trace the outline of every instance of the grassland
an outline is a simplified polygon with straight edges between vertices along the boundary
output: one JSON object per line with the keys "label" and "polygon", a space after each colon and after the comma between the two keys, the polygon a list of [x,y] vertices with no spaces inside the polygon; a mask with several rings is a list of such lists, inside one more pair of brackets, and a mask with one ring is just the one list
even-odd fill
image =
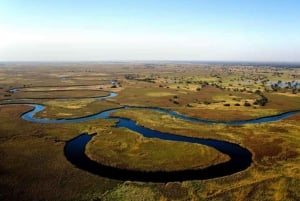
{"label": "grassland", "polygon": [[[299,198],[298,189],[300,186],[300,172],[299,165],[300,161],[299,138],[300,129],[299,124],[300,115],[296,115],[295,117],[278,122],[265,124],[238,126],[212,125],[198,125],[186,122],[153,112],[135,110],[125,113],[121,111],[113,115],[131,118],[137,120],[140,125],[145,125],[153,129],[160,129],[165,132],[197,137],[221,139],[240,144],[252,151],[254,163],[249,169],[236,175],[207,181],[196,182],[184,182],[180,184],[181,188],[187,186],[191,193],[190,197],[192,197],[196,200],[208,199],[211,200],[289,200],[296,200]],[[138,118],[142,115],[148,118]],[[201,193],[197,190],[201,188]]]}
{"label": "grassland", "polygon": [[[148,139],[127,130],[112,128],[114,121],[98,120],[81,123],[56,125],[30,123],[19,118],[21,114],[31,108],[25,106],[0,106],[0,200],[148,200],[300,200],[300,114],[278,122],[239,126],[197,124],[180,120],[153,111],[137,110],[120,111],[113,114],[135,120],[140,125],[165,132],[188,136],[225,140],[239,144],[253,152],[253,164],[247,170],[220,178],[200,181],[192,181],[161,183],[149,183],[114,180],[93,175],[76,168],[65,159],[63,152],[65,142],[85,132],[97,133],[92,142],[88,144],[86,152],[94,160],[114,166],[148,170],[159,169],[169,170],[191,168],[199,168],[227,159],[217,151],[203,146],[168,142],[155,139]],[[287,111],[300,109],[300,93],[290,88],[272,89],[267,82],[300,82],[300,68],[292,68],[241,66],[224,66],[200,64],[155,64],[125,63],[123,64],[32,64],[9,64],[0,68],[0,104],[15,102],[29,102],[20,100],[7,101],[3,99],[26,98],[37,98],[29,101],[46,105],[47,109],[37,115],[44,118],[72,118],[89,115],[108,109],[126,105],[160,107],[173,110],[186,115],[213,120],[233,120],[255,118]],[[62,97],[82,97],[106,95],[108,90],[118,91],[119,95],[115,98],[102,101],[90,99],[66,100],[38,99],[43,97],[47,98]],[[255,91],[259,90],[269,101],[263,106],[254,104],[257,99],[261,98]],[[7,91],[13,87],[20,88],[25,92],[11,93]],[[112,80],[119,82],[116,88],[112,88]],[[246,101],[251,106],[243,106]],[[171,159],[176,155],[176,160]]]}
{"label": "grassland", "polygon": [[75,118],[84,116],[88,116],[108,109],[119,107],[120,106],[116,103],[109,101],[96,101],[92,99],[88,99],[84,100],[51,100],[43,102],[44,105],[46,105],[47,109],[37,114],[38,117],[45,118],[53,118],[51,119],[60,118]]}
{"label": "grassland", "polygon": [[1,116],[0,120],[1,124],[0,152],[1,158],[1,180],[0,178],[1,200],[91,200],[95,197],[99,196],[108,190],[116,187],[121,182],[93,176],[73,167],[64,157],[63,152],[65,141],[70,139],[83,132],[88,131],[94,127],[104,127],[108,128],[111,122],[102,121],[92,122],[88,125],[84,124],[52,125],[41,125],[33,123],[29,123],[19,118],[22,113],[31,108],[22,106],[9,106],[7,107],[0,107]]}
{"label": "grassland", "polygon": [[193,144],[158,140],[159,139],[147,139],[136,133],[128,130],[118,128],[120,129],[113,129],[111,133],[102,135],[100,134],[95,137],[89,144],[86,151],[90,158],[102,164],[114,167],[125,169],[145,171],[172,171],[190,169],[199,169],[207,167],[211,165],[226,162],[229,158],[229,157],[210,147]]}
{"label": "grassland", "polygon": [[80,98],[97,97],[104,96],[108,94],[109,93],[98,90],[67,90],[63,91],[44,91],[24,92],[22,91],[17,93],[13,93],[10,97],[10,99],[21,99],[19,98],[26,99],[54,99],[73,98]]}

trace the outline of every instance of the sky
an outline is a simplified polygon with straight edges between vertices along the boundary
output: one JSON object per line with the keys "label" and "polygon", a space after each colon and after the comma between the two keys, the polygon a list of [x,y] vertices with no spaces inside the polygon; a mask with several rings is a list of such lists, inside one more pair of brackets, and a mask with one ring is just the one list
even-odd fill
{"label": "sky", "polygon": [[0,0],[0,61],[95,61],[126,60],[186,60],[209,61],[259,61],[300,62],[300,0],[185,0],[97,0]]}

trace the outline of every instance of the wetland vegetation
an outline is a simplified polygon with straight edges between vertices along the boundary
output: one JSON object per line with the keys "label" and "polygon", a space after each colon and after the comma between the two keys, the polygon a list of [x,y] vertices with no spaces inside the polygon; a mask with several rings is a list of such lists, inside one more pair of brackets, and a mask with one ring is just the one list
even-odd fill
{"label": "wetland vegetation", "polygon": [[[20,105],[13,105],[13,103],[33,103],[45,105],[45,109],[35,115],[39,118],[57,119],[74,118],[91,115],[114,108],[127,106],[156,107],[174,111],[187,116],[209,120],[222,121],[245,120],[279,114],[284,112],[300,110],[300,70],[297,66],[233,65],[190,63],[122,63],[54,64],[48,63],[16,64],[10,63],[0,66],[0,155],[1,159],[0,172],[0,200],[85,200],[271,200],[299,200],[300,178],[300,114],[274,122],[241,125],[209,124],[190,122],[163,113],[140,109],[116,111],[110,115],[134,120],[139,126],[167,133],[196,138],[221,140],[240,145],[251,152],[253,161],[250,167],[237,173],[211,179],[178,181],[156,183],[119,180],[92,174],[76,167],[64,157],[64,148],[67,142],[83,133],[96,134],[88,144],[85,151],[87,156],[100,164],[123,169],[147,171],[168,171],[192,169],[200,169],[228,161],[229,156],[211,147],[197,144],[174,142],[153,138],[149,139],[136,132],[123,128],[114,128],[118,119],[98,119],[79,123],[61,124],[43,124],[25,121],[20,116],[30,110],[30,106]],[[99,101],[94,97],[107,96],[109,91],[117,92],[119,96]]]}

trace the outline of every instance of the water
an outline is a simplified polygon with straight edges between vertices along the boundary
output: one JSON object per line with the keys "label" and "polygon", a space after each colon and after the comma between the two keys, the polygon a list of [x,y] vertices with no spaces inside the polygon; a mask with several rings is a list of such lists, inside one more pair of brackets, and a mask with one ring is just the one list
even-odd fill
{"label": "water", "polygon": [[[300,112],[300,111],[293,111],[271,116],[248,120],[236,121],[214,121],[196,118],[180,114],[174,111],[160,108],[148,107],[136,107],[128,106],[107,110],[93,115],[70,119],[47,119],[35,117],[35,114],[45,109],[45,106],[38,104],[22,104],[30,106],[34,108],[20,116],[25,120],[32,122],[50,124],[58,124],[83,122],[96,119],[100,119],[117,120],[115,127],[123,127],[139,133],[145,137],[150,138],[157,138],[163,140],[192,143],[204,145],[212,147],[225,154],[230,155],[230,160],[226,162],[215,165],[213,165],[203,169],[193,170],[186,170],[167,172],[148,172],[120,169],[103,165],[89,159],[85,152],[85,147],[95,134],[91,135],[83,134],[67,142],[64,149],[65,156],[69,161],[77,167],[88,172],[105,177],[122,180],[161,182],[207,179],[230,175],[247,169],[252,164],[252,155],[250,151],[236,144],[220,140],[195,138],[166,133],[154,130],[137,125],[133,120],[119,117],[112,117],[111,114],[116,111],[120,110],[139,109],[150,110],[166,114],[179,119],[196,123],[237,125],[262,123],[280,120],[291,116]],[[111,92],[108,96],[95,98],[95,99],[100,100],[116,97],[117,93]]]}
{"label": "water", "polygon": [[213,165],[203,169],[172,171],[168,172],[159,171],[151,172],[146,172],[142,171],[121,169],[100,164],[88,158],[88,157],[85,153],[85,148],[87,144],[92,138],[94,135],[83,134],[67,142],[64,151],[66,157],[72,164],[81,169],[89,172],[93,174],[114,179],[149,182],[168,182],[173,181],[196,180],[209,179],[233,174],[246,169],[252,164],[252,155],[250,151],[236,144],[223,141],[206,139],[200,139],[188,137],[174,135],[152,130],[138,126],[132,120],[121,120],[117,127],[122,126],[138,132],[146,137],[175,141],[202,144],[213,147],[222,152],[230,156],[230,160],[226,162],[215,165]]}

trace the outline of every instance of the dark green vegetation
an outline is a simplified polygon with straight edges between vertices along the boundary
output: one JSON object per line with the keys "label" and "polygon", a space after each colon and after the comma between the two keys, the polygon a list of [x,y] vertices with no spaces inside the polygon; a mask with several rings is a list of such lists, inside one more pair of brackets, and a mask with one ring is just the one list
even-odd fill
{"label": "dark green vegetation", "polygon": [[[113,114],[135,120],[141,125],[161,131],[188,136],[219,139],[237,143],[253,152],[253,164],[248,170],[221,178],[199,181],[172,182],[159,184],[125,181],[118,181],[89,174],[72,166],[64,157],[63,150],[65,142],[84,132],[92,133],[97,132],[94,140],[88,145],[87,154],[101,162],[133,169],[151,169],[153,158],[166,163],[156,164],[154,168],[166,170],[205,166],[216,161],[214,156],[222,154],[208,147],[143,138],[138,134],[122,129],[113,129],[114,121],[98,120],[76,124],[48,125],[27,122],[19,118],[21,114],[31,108],[23,106],[0,106],[0,200],[300,200],[300,114],[278,122],[250,125],[236,126],[196,124],[183,121],[156,112],[140,110],[121,111]],[[162,107],[192,116],[215,120],[249,119],[278,113],[291,110],[300,109],[300,93],[292,87],[280,88],[278,84],[273,86],[267,82],[285,82],[300,81],[300,69],[285,68],[234,66],[230,67],[184,64],[99,64],[77,65],[64,64],[57,66],[53,64],[40,64],[32,67],[24,66],[11,66],[0,68],[0,103],[8,103],[6,99],[26,98],[85,97],[103,96],[108,90],[118,91],[119,97],[97,102],[93,99],[59,100],[44,99],[24,100],[15,100],[9,102],[31,102],[45,104],[47,109],[37,115],[49,118],[69,118],[78,117],[125,105]],[[23,92],[12,93],[7,91],[13,87],[20,88]],[[112,80],[117,81],[117,85],[111,84]],[[206,157],[208,153],[213,153],[210,158]],[[102,160],[110,156],[110,160]],[[171,157],[179,161],[174,162]]]}

